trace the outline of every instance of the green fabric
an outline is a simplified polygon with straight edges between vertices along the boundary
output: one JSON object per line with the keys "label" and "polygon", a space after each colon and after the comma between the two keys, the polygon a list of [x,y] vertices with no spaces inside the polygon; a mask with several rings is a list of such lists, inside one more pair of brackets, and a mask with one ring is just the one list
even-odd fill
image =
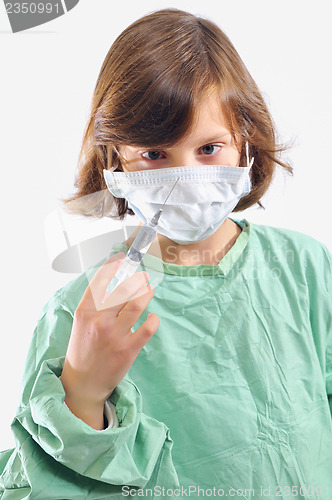
{"label": "green fabric", "polygon": [[[184,498],[196,488],[223,490],[228,497],[230,489],[254,489],[254,497],[260,497],[261,488],[270,489],[269,498],[286,497],[287,487],[302,487],[302,498],[328,498],[326,488],[332,495],[332,259],[326,247],[310,237],[293,231],[254,224],[242,220],[237,222],[243,229],[235,244],[217,266],[181,266],[163,263],[155,257],[146,256],[144,263],[155,286],[155,296],[135,326],[140,326],[150,311],[157,313],[161,320],[158,331],[140,353],[126,378],[119,385],[110,399],[116,406],[120,427],[97,432],[74,416],[63,403],[65,394],[59,379],[70,334],[74,312],[93,272],[84,274],[57,292],[45,307],[35,330],[24,373],[21,402],[12,425],[17,448],[0,454],[0,499],[88,499],[125,498],[121,493],[121,484],[155,492],[156,499],[162,487]],[[113,251],[128,248],[118,245]]]}

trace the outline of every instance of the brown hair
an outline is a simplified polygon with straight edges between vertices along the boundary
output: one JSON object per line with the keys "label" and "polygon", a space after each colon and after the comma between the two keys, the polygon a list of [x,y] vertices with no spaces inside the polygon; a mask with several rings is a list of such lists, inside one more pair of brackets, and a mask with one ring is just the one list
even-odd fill
{"label": "brown hair", "polygon": [[[240,200],[234,211],[244,210],[256,203],[263,208],[260,200],[269,187],[277,163],[291,174],[293,168],[280,160],[280,155],[287,147],[277,143],[275,126],[262,96],[258,88],[231,42],[219,27],[209,20],[175,9],[163,9],[150,14],[136,21],[121,33],[111,47],[103,63],[94,91],[90,117],[85,132],[79,160],[79,169],[75,184],[78,190],[67,202],[78,201],[83,196],[99,192],[91,207],[77,205],[78,210],[86,215],[102,216],[109,215],[113,199],[107,190],[103,175],[103,168],[122,170],[118,147],[125,144],[156,149],[173,145],[189,131],[194,119],[197,104],[210,90],[217,90],[220,95],[221,106],[236,144],[241,144],[241,156],[240,165],[245,165],[245,141],[249,142],[250,155],[256,159],[251,170],[252,191]],[[116,199],[118,215],[122,217],[127,213],[132,213],[124,199]]]}

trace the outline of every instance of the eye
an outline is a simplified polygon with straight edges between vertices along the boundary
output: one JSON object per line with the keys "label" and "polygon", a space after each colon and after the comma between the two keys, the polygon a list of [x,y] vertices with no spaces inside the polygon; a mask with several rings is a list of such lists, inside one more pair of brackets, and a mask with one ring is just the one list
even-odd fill
{"label": "eye", "polygon": [[206,144],[208,145],[203,146],[200,151],[205,155],[211,155],[216,153],[222,148],[219,146],[214,145],[210,144]]}
{"label": "eye", "polygon": [[147,159],[150,160],[158,160],[164,158],[163,153],[159,152],[161,151],[156,151],[150,150],[152,151],[147,151],[142,153],[142,156]]}

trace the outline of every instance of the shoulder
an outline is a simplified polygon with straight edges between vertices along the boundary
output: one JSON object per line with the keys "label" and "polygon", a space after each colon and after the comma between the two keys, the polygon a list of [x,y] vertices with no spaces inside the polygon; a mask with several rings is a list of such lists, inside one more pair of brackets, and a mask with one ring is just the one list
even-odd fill
{"label": "shoulder", "polygon": [[328,249],[324,244],[308,234],[302,233],[291,229],[280,227],[250,223],[250,230],[252,239],[260,240],[263,243],[269,244],[272,246],[287,246],[292,248],[309,252],[321,252],[331,257],[331,255]]}
{"label": "shoulder", "polygon": [[332,271],[332,257],[330,252],[326,245],[309,235],[287,228],[256,224],[257,223],[249,223],[250,227],[250,237],[253,247],[259,246],[264,249],[274,254],[278,254],[282,260],[284,259],[293,264],[295,268],[298,266],[304,267],[309,271],[315,269],[316,272],[324,273],[326,279],[326,273],[330,275]]}
{"label": "shoulder", "polygon": [[78,305],[95,272],[99,269],[103,262],[101,262],[90,268],[69,282],[64,286],[56,291],[52,297],[47,302],[44,306],[41,313],[41,317],[45,315],[49,311],[63,310],[68,312],[72,317]]}
{"label": "shoulder", "polygon": [[254,223],[250,223],[251,229],[251,233],[257,237],[263,240],[267,240],[281,244],[286,243],[290,245],[296,246],[300,248],[304,247],[314,249],[319,249],[317,248],[325,249],[328,253],[328,251],[325,245],[310,235],[287,228],[264,225]]}

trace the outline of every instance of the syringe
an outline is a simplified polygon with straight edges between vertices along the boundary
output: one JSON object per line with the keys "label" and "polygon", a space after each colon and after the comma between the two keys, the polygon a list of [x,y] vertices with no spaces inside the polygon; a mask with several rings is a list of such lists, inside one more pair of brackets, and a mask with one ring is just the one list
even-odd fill
{"label": "syringe", "polygon": [[117,272],[107,287],[103,302],[105,301],[120,283],[134,274],[139,266],[144,256],[147,252],[156,236],[158,224],[160,218],[162,214],[163,207],[168,199],[179,179],[178,177],[162,206],[155,214],[152,219],[146,222],[141,229],[136,237]]}

